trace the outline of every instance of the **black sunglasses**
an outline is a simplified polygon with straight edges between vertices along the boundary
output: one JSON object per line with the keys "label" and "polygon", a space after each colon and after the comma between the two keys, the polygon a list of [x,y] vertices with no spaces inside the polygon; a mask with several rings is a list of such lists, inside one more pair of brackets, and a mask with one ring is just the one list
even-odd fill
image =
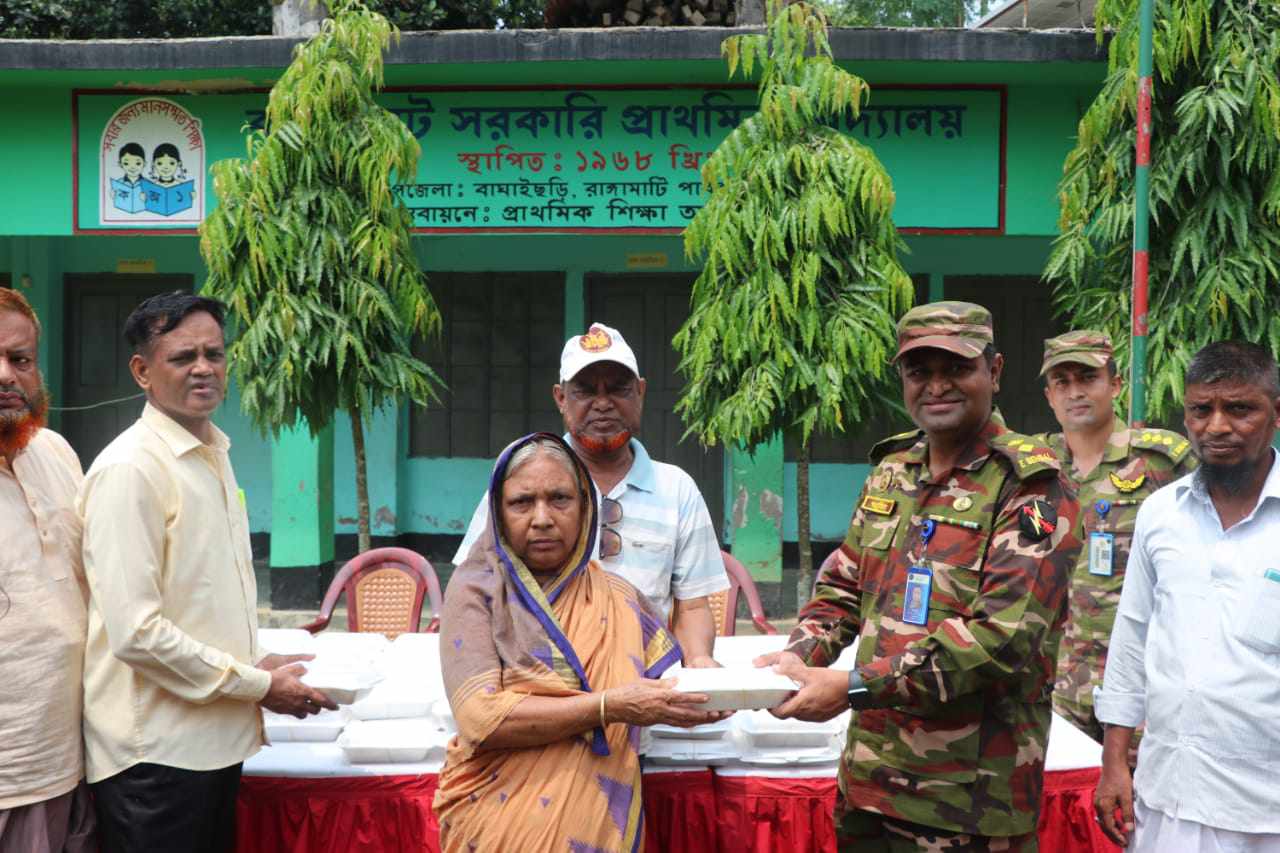
{"label": "black sunglasses", "polygon": [[622,536],[612,527],[617,525],[623,520],[623,507],[617,500],[610,498],[603,498],[601,505],[601,533],[599,554],[602,559],[612,557],[622,553]]}

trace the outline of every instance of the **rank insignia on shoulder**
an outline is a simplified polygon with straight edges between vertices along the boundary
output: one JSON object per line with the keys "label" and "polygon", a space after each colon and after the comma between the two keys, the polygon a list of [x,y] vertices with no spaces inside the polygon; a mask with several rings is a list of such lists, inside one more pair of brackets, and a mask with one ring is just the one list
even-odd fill
{"label": "rank insignia on shoulder", "polygon": [[892,514],[896,505],[896,500],[867,495],[861,503],[860,507],[864,512],[868,512],[879,515],[888,515]]}
{"label": "rank insignia on shoulder", "polygon": [[1122,493],[1128,493],[1137,490],[1145,481],[1145,472],[1140,474],[1135,479],[1125,479],[1119,476],[1114,472],[1110,472],[1109,477],[1113,485]]}
{"label": "rank insignia on shoulder", "polygon": [[869,484],[870,489],[874,491],[885,491],[889,489],[892,484],[892,474],[887,470],[883,469],[874,474]]}
{"label": "rank insignia on shoulder", "polygon": [[1058,520],[1058,515],[1055,508],[1044,500],[1036,499],[1020,508],[1018,515],[1020,531],[1029,539],[1036,542],[1044,540],[1055,531]]}

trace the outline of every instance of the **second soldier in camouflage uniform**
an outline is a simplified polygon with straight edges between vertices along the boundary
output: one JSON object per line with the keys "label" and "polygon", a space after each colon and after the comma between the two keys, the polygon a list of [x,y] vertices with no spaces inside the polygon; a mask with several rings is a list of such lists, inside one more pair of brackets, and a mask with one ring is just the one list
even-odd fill
{"label": "second soldier in camouflage uniform", "polygon": [[[850,705],[856,709],[841,762],[836,822],[841,850],[1035,850],[1056,654],[1066,614],[1069,579],[1080,545],[1075,533],[1079,509],[1049,449],[1007,429],[992,404],[1004,360],[993,350],[990,312],[970,303],[944,302],[912,308],[899,323],[898,363],[907,408],[920,430],[882,441],[871,453],[875,468],[861,491],[840,559],[819,576],[814,599],[804,606],[786,652],[759,658],[757,664],[773,663],[802,686],[775,714],[803,719],[829,719]],[[857,666],[851,674],[825,669],[845,646],[858,641]]]}
{"label": "second soldier in camouflage uniform", "polygon": [[1064,432],[1036,436],[1056,453],[1081,505],[1083,547],[1073,574],[1068,622],[1061,648],[1053,703],[1055,711],[1100,742],[1104,732],[1093,714],[1093,688],[1101,686],[1109,638],[1119,602],[1138,507],[1153,491],[1193,470],[1195,463],[1187,440],[1179,434],[1161,429],[1130,429],[1114,415],[1113,402],[1122,392],[1110,338],[1101,331],[1079,330],[1046,340],[1041,374],[1046,380],[1045,396]]}

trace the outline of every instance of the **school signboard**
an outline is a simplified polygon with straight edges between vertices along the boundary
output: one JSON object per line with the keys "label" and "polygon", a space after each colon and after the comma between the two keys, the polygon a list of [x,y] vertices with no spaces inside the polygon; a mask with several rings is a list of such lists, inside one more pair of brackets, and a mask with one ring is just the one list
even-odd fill
{"label": "school signboard", "polygon": [[[727,134],[756,110],[753,87],[583,87],[568,88],[404,89],[384,91],[379,101],[403,121],[423,147],[417,174],[400,180],[393,189],[413,213],[415,230],[424,233],[679,233],[704,203],[699,168]],[[209,167],[220,158],[245,156],[243,129],[262,126],[266,92],[186,95],[80,91],[73,96],[75,230],[80,233],[191,233],[215,203]],[[1006,92],[1000,86],[908,87],[879,86],[858,117],[842,116],[832,125],[875,150],[893,178],[897,199],[893,220],[908,233],[1002,234],[1004,225]]]}

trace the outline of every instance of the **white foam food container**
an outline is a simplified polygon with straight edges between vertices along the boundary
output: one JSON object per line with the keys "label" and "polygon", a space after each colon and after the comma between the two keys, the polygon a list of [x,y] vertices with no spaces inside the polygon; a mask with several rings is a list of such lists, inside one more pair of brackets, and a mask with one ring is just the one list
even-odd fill
{"label": "white foam food container", "polygon": [[787,635],[742,634],[733,636],[715,637],[713,657],[723,666],[735,668],[752,666],[753,659],[761,655],[782,651],[787,645]]}
{"label": "white foam food container", "polygon": [[438,729],[452,735],[457,733],[457,727],[451,706],[447,699],[440,699],[433,703],[430,710],[431,717]]}
{"label": "white foam food container", "polygon": [[702,693],[708,695],[709,701],[705,704],[693,706],[701,710],[741,710],[771,708],[786,700],[799,686],[792,680],[775,672],[770,668],[735,667],[731,668],[679,669],[667,674],[678,679],[675,690],[688,693]]}
{"label": "white foam food container", "polygon": [[302,682],[324,694],[335,703],[341,705],[350,705],[367,696],[381,677],[371,669],[361,669],[336,666],[322,662],[319,657],[314,661],[306,663],[307,670],[301,678]]}
{"label": "white foam food container", "polygon": [[341,708],[336,711],[323,710],[316,714],[301,719],[285,714],[279,714],[264,710],[263,714],[264,730],[269,741],[273,743],[296,742],[308,742],[331,743],[337,739],[352,716],[346,708]]}
{"label": "white foam food container", "polygon": [[767,711],[762,710],[742,713],[730,718],[752,748],[812,748],[829,746],[834,736],[841,734],[847,728],[848,716],[844,713],[826,722],[808,722],[792,719],[778,719]]}
{"label": "white foam food container", "polygon": [[258,631],[258,644],[264,654],[290,655],[295,654],[313,654],[316,650],[316,640],[310,633],[302,629],[295,629],[263,628]]}
{"label": "white foam food container", "polygon": [[656,764],[709,766],[729,764],[738,758],[739,747],[729,738],[721,738],[714,740],[683,740],[663,738],[653,738],[644,750],[645,760]]}
{"label": "white foam food container", "polygon": [[324,631],[314,636],[315,645],[314,650],[318,660],[323,657],[326,662],[350,668],[376,667],[390,646],[390,642],[383,634],[371,632],[357,632]]}
{"label": "white foam food container", "polygon": [[354,719],[365,720],[412,718],[428,718],[435,697],[427,685],[410,679],[388,677],[373,686],[368,695],[352,704],[350,709]]}
{"label": "white foam food container", "polygon": [[442,758],[449,739],[428,720],[394,720],[360,721],[350,722],[338,739],[338,745],[351,764],[369,764],[422,762],[431,757]]}
{"label": "white foam food container", "polygon": [[714,740],[723,738],[731,731],[733,724],[733,716],[716,722],[685,728],[660,724],[649,726],[649,730],[655,738],[682,740]]}

